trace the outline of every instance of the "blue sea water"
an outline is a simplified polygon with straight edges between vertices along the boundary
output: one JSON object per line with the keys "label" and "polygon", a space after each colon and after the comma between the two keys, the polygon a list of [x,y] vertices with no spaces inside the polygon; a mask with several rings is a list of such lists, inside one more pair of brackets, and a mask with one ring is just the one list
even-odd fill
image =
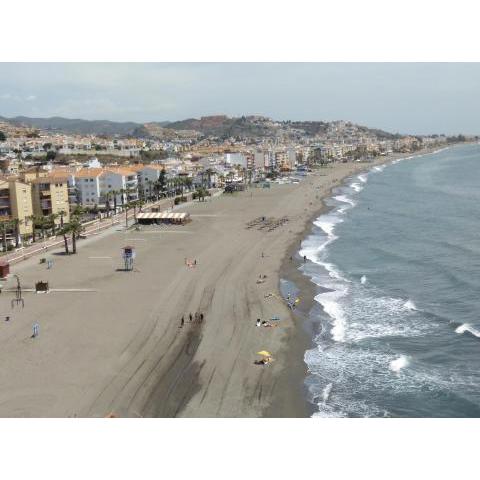
{"label": "blue sea water", "polygon": [[311,260],[302,268],[315,284],[328,290],[316,296],[317,307],[311,313],[320,325],[320,331],[314,340],[315,347],[306,352],[305,358],[309,371],[307,386],[317,416],[380,417],[480,417],[480,145],[461,145],[426,155],[406,158],[351,178],[327,201],[332,210],[316,219],[311,235],[303,241],[299,254]]}

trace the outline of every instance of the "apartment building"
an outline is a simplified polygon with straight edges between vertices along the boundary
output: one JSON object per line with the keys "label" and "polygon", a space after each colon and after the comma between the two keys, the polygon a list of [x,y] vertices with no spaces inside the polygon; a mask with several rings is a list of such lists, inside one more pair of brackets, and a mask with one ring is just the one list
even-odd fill
{"label": "apartment building", "polygon": [[100,178],[100,190],[102,197],[102,203],[105,203],[106,192],[116,192],[117,202],[119,205],[133,201],[138,200],[138,178],[137,173],[134,169],[123,167],[117,168],[106,168]]}
{"label": "apartment building", "polygon": [[[31,182],[32,186],[32,197],[33,211],[35,215],[41,215],[45,216],[53,214],[62,214],[63,218],[63,222],[68,223],[70,218],[69,200],[67,179],[56,178],[55,175],[37,178]],[[55,220],[57,224],[61,223],[60,217]]]}
{"label": "apartment building", "polygon": [[28,235],[32,233],[32,223],[29,217],[33,215],[31,188],[30,184],[14,180],[0,180],[0,218],[9,220],[16,219],[20,220],[18,230],[20,235]]}
{"label": "apartment building", "polygon": [[72,175],[72,181],[75,187],[78,203],[86,207],[93,207],[103,202],[101,186],[101,178],[104,173],[103,168],[84,168]]}
{"label": "apartment building", "polygon": [[154,184],[159,180],[161,173],[165,168],[163,165],[155,164],[151,164],[149,165],[145,165],[138,173],[139,190],[142,190],[145,196],[151,196],[155,192],[155,188]]}

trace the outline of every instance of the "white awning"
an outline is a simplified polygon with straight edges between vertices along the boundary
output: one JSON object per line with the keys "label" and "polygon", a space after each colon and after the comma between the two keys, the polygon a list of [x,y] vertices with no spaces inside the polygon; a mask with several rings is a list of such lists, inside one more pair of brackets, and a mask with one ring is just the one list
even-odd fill
{"label": "white awning", "polygon": [[146,212],[142,213],[137,213],[137,219],[152,219],[150,220],[162,219],[183,220],[189,217],[189,213],[155,212]]}

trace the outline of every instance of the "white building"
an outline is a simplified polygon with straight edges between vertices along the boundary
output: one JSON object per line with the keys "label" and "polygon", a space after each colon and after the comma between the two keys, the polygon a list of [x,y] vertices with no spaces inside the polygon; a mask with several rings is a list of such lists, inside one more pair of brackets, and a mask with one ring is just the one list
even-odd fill
{"label": "white building", "polygon": [[117,205],[121,205],[130,201],[138,200],[138,179],[136,171],[126,168],[119,168],[112,169],[105,169],[100,180],[100,190],[102,197],[102,203],[105,203],[107,192],[117,192],[116,195]]}
{"label": "white building", "polygon": [[139,188],[143,190],[144,193],[147,197],[153,194],[155,190],[154,185],[159,179],[161,172],[166,169],[163,165],[153,164],[144,166],[138,173]]}
{"label": "white building", "polygon": [[224,156],[224,160],[226,164],[233,166],[240,166],[244,168],[247,168],[247,160],[246,156],[242,153],[241,152],[237,152],[235,153],[226,153]]}
{"label": "white building", "polygon": [[99,168],[91,168],[87,169],[82,169],[73,174],[69,175],[68,183],[74,185],[76,189],[78,203],[83,206],[88,207],[92,207],[100,204],[101,196],[101,184],[100,179],[103,173],[103,170]]}

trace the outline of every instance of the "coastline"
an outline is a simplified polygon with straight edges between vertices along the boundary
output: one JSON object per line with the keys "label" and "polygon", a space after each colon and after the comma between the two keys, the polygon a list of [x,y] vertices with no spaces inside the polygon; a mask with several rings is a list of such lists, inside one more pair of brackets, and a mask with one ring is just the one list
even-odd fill
{"label": "coastline", "polygon": [[[0,375],[0,417],[176,417],[310,417],[315,407],[306,400],[304,352],[311,346],[315,325],[309,324],[308,314],[314,303],[316,288],[299,269],[298,246],[311,231],[313,220],[326,210],[324,201],[346,178],[405,155],[381,157],[372,163],[338,164],[317,170],[298,184],[274,185],[269,189],[255,188],[233,195],[223,195],[187,206],[193,221],[185,227],[144,228],[140,231],[112,231],[79,243],[78,255],[65,257],[60,250],[50,253],[55,260],[54,268],[47,270],[32,258],[14,266],[12,273],[21,272],[22,286],[32,285],[39,279],[48,281],[52,287],[66,289],[65,293],[26,296],[25,308],[14,312],[13,321],[0,329],[0,360],[5,366]],[[281,279],[287,279],[302,291],[302,300],[293,313],[280,297]],[[288,223],[271,231],[247,228],[247,223],[260,216],[278,218],[289,216]],[[134,273],[119,272],[120,251],[127,241],[137,249]],[[206,321],[200,325],[188,322],[183,329],[179,325],[181,317],[197,311],[205,313]],[[269,366],[256,366],[257,352],[265,349],[273,353],[275,361]],[[278,328],[256,328],[255,318],[268,319],[279,316]],[[42,335],[34,342],[29,340],[31,324],[39,320]],[[198,259],[198,265],[194,270],[185,266],[185,257]],[[0,297],[5,309],[9,307],[11,296]],[[14,279],[8,278],[6,288],[14,288]],[[266,275],[265,282],[258,282],[259,275]]]}
{"label": "coastline", "polygon": [[286,416],[303,417],[311,417],[316,411],[315,405],[309,401],[307,388],[305,382],[308,372],[308,367],[304,361],[305,352],[315,346],[314,339],[318,331],[318,323],[310,317],[312,309],[316,304],[314,297],[321,292],[321,288],[313,283],[308,275],[302,272],[303,259],[298,254],[302,241],[313,233],[313,222],[322,215],[328,213],[333,207],[326,206],[325,201],[333,196],[334,189],[343,185],[350,177],[370,171],[374,166],[392,163],[395,160],[421,156],[438,152],[444,148],[428,148],[414,154],[393,154],[385,157],[379,161],[370,163],[352,173],[347,173],[319,197],[320,203],[318,209],[312,212],[303,230],[295,239],[288,248],[283,260],[279,273],[279,283],[283,279],[294,284],[301,294],[302,302],[292,315],[299,328],[290,331],[284,345],[289,366],[279,373],[278,383],[283,384],[283,391],[291,392],[291,396],[296,397],[281,400],[273,399],[272,403],[264,412],[264,417],[282,417]]}

